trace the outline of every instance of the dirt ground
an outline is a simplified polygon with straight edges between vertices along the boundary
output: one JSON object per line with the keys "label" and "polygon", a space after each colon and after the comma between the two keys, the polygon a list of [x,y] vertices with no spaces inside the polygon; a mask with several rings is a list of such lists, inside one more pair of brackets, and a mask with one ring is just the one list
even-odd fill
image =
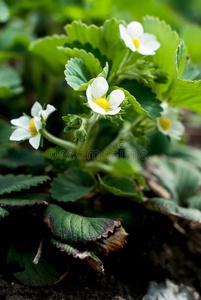
{"label": "dirt ground", "polygon": [[83,300],[92,299],[109,300],[120,300],[124,299],[131,300],[135,300],[142,299],[142,296],[146,294],[147,286],[150,281],[162,282],[167,278],[178,284],[182,283],[193,288],[201,295],[201,255],[193,255],[189,250],[187,246],[187,238],[178,231],[167,217],[148,211],[140,206],[135,208],[139,210],[139,218],[141,226],[134,228],[128,228],[128,242],[123,249],[102,259],[104,263],[105,272],[105,276],[97,273],[92,269],[86,261],[82,261],[75,259],[70,260],[70,269],[69,273],[65,279],[56,285],[49,287],[39,288],[27,287],[19,283],[12,277],[5,272],[0,276],[0,299],[3,300],[30,300],[34,300],[39,299],[50,300]]}

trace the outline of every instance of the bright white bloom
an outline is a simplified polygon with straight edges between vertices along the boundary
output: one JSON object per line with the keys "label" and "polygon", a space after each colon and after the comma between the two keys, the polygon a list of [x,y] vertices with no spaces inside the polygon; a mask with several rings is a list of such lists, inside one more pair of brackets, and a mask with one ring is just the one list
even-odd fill
{"label": "bright white bloom", "polygon": [[161,114],[161,118],[157,118],[157,124],[158,130],[162,132],[165,135],[167,135],[175,139],[180,140],[181,136],[184,132],[185,129],[183,125],[179,120],[178,122],[178,112],[176,108],[168,106],[168,104],[164,102],[160,105],[162,106],[164,110]]}
{"label": "bright white bloom", "polygon": [[112,91],[110,95],[106,98],[106,94],[109,88],[108,84],[105,78],[101,77],[99,77],[94,80],[92,84],[88,86],[86,93],[89,105],[94,112],[104,115],[114,115],[118,113],[121,109],[120,105],[125,98],[125,93],[121,90],[116,90]]}
{"label": "bright white bloom", "polygon": [[125,26],[121,24],[119,25],[120,35],[121,39],[125,42],[126,46],[132,50],[133,52],[138,51],[140,54],[145,55],[155,55],[155,51],[160,47],[160,43],[157,41],[155,36],[151,34],[147,33],[144,33],[144,30],[142,24],[138,22],[133,22],[129,23],[127,27],[125,29]]}
{"label": "bright white bloom", "polygon": [[42,123],[45,123],[49,115],[55,110],[54,106],[48,104],[46,110],[43,110],[41,104],[37,102],[35,102],[31,109],[31,114],[32,118],[26,115],[19,117],[21,118],[13,119],[11,120],[11,124],[16,126],[16,128],[10,137],[11,142],[12,141],[21,141],[29,139],[29,143],[34,147],[32,148],[39,149],[41,137],[40,130],[42,127]]}

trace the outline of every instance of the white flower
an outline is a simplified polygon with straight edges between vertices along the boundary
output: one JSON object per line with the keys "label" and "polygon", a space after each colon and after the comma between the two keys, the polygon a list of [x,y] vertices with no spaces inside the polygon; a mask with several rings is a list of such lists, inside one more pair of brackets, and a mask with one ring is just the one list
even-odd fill
{"label": "white flower", "polygon": [[160,47],[160,43],[157,41],[155,36],[151,34],[147,33],[144,33],[144,30],[142,24],[138,22],[133,22],[129,23],[127,27],[125,29],[125,26],[121,24],[119,25],[120,35],[121,39],[125,42],[126,46],[132,50],[133,52],[138,51],[140,54],[145,55],[155,55],[155,51]]}
{"label": "white flower", "polygon": [[176,108],[168,106],[168,104],[164,102],[161,105],[163,108],[164,109],[162,113],[160,118],[157,118],[157,124],[158,130],[162,132],[165,135],[167,135],[175,139],[180,140],[181,136],[184,132],[185,129],[183,125],[179,120],[178,122],[178,112]]}
{"label": "white flower", "polygon": [[19,117],[21,118],[13,119],[11,120],[11,124],[16,126],[16,128],[10,137],[11,142],[12,141],[20,141],[29,139],[29,143],[34,147],[32,148],[39,149],[41,137],[40,130],[42,127],[42,123],[45,123],[48,117],[55,109],[53,106],[48,104],[46,110],[43,110],[41,105],[37,102],[35,102],[31,109],[31,114],[32,118],[26,115]]}
{"label": "white flower", "polygon": [[99,77],[94,80],[92,84],[88,86],[86,93],[89,105],[94,112],[104,115],[114,115],[118,113],[122,109],[119,106],[125,98],[125,93],[121,90],[116,90],[112,91],[110,95],[106,98],[106,94],[109,88],[108,84],[105,78],[101,77]]}

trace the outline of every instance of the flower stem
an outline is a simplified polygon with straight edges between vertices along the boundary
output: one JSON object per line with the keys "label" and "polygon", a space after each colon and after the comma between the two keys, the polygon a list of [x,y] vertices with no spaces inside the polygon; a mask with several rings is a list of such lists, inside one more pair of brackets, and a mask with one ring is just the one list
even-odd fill
{"label": "flower stem", "polygon": [[62,139],[56,137],[51,134],[44,129],[40,129],[42,130],[40,132],[42,136],[51,142],[55,144],[64,148],[69,149],[76,151],[77,149],[76,145],[68,141],[66,141]]}

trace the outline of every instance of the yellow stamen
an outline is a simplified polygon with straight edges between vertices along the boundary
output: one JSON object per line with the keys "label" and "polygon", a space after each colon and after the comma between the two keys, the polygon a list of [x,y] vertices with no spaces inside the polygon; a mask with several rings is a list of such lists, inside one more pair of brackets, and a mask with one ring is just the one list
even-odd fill
{"label": "yellow stamen", "polygon": [[167,131],[170,127],[171,125],[171,121],[168,119],[163,118],[159,118],[159,122],[163,130]]}
{"label": "yellow stamen", "polygon": [[107,112],[109,108],[109,102],[104,98],[98,98],[93,102],[95,103],[105,110]]}
{"label": "yellow stamen", "polygon": [[32,118],[30,122],[30,130],[32,135],[37,135],[38,133],[35,126],[34,122],[34,118]]}
{"label": "yellow stamen", "polygon": [[138,48],[139,50],[140,45],[139,40],[140,39],[134,38],[132,40],[137,50]]}

